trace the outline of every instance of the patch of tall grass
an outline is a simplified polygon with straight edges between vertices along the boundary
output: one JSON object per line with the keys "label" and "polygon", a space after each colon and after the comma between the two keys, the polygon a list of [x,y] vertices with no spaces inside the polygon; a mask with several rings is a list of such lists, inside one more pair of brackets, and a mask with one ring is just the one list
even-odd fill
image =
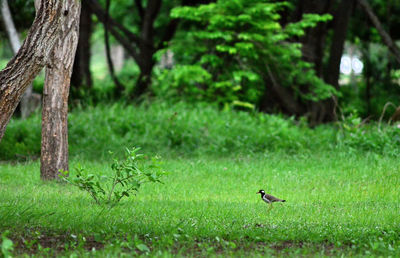
{"label": "patch of tall grass", "polygon": [[[183,156],[210,155],[227,156],[239,154],[251,155],[257,153],[281,152],[290,154],[342,150],[349,152],[356,152],[363,151],[381,154],[398,155],[400,148],[400,129],[395,126],[383,126],[379,129],[376,124],[361,125],[350,121],[310,128],[303,119],[297,120],[279,115],[271,115],[257,112],[229,111],[221,111],[217,107],[206,104],[189,104],[185,103],[171,104],[160,102],[155,102],[137,106],[118,103],[114,104],[101,104],[94,107],[76,108],[69,114],[69,128],[70,154],[73,158],[77,156],[86,159],[96,159],[104,157],[109,150],[121,154],[124,146],[140,146],[145,152],[162,154],[164,156]],[[5,136],[0,144],[0,159],[6,160],[36,156],[40,155],[40,115],[36,114],[27,120],[13,119],[8,126]]]}

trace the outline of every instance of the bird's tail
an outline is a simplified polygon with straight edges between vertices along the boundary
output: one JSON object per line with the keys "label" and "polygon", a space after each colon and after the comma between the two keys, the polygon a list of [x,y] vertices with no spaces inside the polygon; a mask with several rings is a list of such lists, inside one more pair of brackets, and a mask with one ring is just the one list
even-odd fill
{"label": "bird's tail", "polygon": [[281,200],[281,202],[286,202],[286,200]]}

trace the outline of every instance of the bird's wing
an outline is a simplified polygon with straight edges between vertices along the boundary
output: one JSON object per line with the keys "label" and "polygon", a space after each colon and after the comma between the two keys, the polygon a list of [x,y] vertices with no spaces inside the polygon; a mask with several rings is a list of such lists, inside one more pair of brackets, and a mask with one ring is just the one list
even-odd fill
{"label": "bird's wing", "polygon": [[268,194],[263,195],[266,197],[264,198],[266,198],[271,202],[282,202],[283,200]]}
{"label": "bird's wing", "polygon": [[268,203],[271,203],[270,199],[267,199],[269,198],[265,195],[262,197],[263,201],[264,201]]}

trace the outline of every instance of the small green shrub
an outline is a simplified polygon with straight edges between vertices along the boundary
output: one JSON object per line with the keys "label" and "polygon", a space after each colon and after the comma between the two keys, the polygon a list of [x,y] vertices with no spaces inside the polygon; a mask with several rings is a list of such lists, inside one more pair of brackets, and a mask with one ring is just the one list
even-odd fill
{"label": "small green shrub", "polygon": [[70,178],[68,177],[68,171],[60,171],[62,172],[60,176],[62,179],[84,191],[88,192],[97,204],[110,204],[115,205],[124,197],[129,197],[139,191],[141,185],[148,182],[161,183],[160,179],[165,173],[161,168],[159,163],[157,157],[152,158],[150,164],[146,166],[145,162],[143,161],[144,155],[138,153],[139,148],[133,148],[131,149],[126,149],[126,153],[125,160],[121,161],[114,158],[111,168],[113,172],[113,176],[87,174],[84,168],[80,167],[76,169],[76,177]]}

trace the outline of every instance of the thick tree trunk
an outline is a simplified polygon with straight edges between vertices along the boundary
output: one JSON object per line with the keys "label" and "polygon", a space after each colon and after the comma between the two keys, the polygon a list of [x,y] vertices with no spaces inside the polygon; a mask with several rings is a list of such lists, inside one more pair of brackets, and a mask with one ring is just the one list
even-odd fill
{"label": "thick tree trunk", "polygon": [[3,136],[7,125],[15,109],[22,97],[26,89],[37,75],[47,63],[55,44],[60,38],[59,30],[65,16],[65,12],[63,12],[63,1],[53,0],[43,0],[41,3],[33,24],[23,44],[18,52],[0,73],[0,141]]}
{"label": "thick tree trunk", "polygon": [[57,42],[46,70],[46,75],[44,89],[42,120],[42,135],[41,158],[41,179],[45,180],[58,179],[59,170],[68,171],[68,127],[67,123],[68,111],[68,99],[70,83],[76,48],[78,43],[79,33],[80,0],[65,0],[64,15],[67,11],[67,17],[61,28],[62,39]]}
{"label": "thick tree trunk", "polygon": [[72,73],[71,83],[74,88],[78,89],[83,86],[87,88],[91,88],[93,84],[90,68],[91,47],[90,40],[91,35],[92,31],[92,12],[89,5],[88,5],[87,1],[82,1],[82,5],[80,19],[80,27],[78,47],[76,53],[73,69],[73,75]]}
{"label": "thick tree trunk", "polygon": [[[21,46],[21,42],[13,21],[11,12],[8,4],[8,0],[2,0],[1,10],[2,18],[4,22],[11,45],[14,54],[18,54],[17,53]],[[33,104],[32,97],[33,92],[32,85],[29,85],[23,96],[21,100],[20,106],[20,110],[22,118],[28,117],[36,108]]]}

